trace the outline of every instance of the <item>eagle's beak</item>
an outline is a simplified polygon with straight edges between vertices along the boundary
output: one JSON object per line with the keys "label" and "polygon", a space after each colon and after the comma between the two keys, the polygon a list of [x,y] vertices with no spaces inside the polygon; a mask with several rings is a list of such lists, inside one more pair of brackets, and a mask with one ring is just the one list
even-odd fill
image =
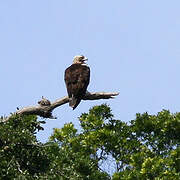
{"label": "eagle's beak", "polygon": [[88,58],[86,57],[84,57],[83,61],[88,61]]}

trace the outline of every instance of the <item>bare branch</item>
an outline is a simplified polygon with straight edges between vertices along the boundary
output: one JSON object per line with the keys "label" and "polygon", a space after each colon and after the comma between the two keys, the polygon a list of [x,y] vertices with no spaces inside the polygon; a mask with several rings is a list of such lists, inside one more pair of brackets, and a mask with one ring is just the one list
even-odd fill
{"label": "bare branch", "polygon": [[92,93],[88,92],[87,94],[86,92],[85,98],[84,96],[83,100],[93,100],[106,99],[110,99],[115,98],[113,97],[119,95],[119,93],[115,92],[117,93],[112,93],[102,92],[98,92]]}
{"label": "bare branch", "polygon": [[[42,96],[42,100],[37,103],[40,105],[35,106],[31,106],[25,107],[21,109],[16,111],[15,114],[20,115],[36,115],[40,116],[44,118],[56,119],[56,118],[52,116],[52,111],[56,108],[69,102],[69,100],[68,96],[64,96],[63,98],[58,99],[53,102],[51,102],[43,97]],[[92,100],[107,99],[111,99],[118,95],[120,94],[118,93],[113,93],[101,92],[97,92],[93,93],[87,92],[83,100]],[[8,121],[8,119],[12,116],[10,116],[3,121],[3,122]]]}

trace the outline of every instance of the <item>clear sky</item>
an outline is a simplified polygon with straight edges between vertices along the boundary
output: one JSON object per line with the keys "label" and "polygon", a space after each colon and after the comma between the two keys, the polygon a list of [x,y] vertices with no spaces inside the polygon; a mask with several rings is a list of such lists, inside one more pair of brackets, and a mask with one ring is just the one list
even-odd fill
{"label": "clear sky", "polygon": [[58,127],[62,127],[64,123],[73,122],[78,128],[79,124],[77,117],[83,112],[87,112],[90,107],[103,103],[107,103],[111,106],[116,119],[127,121],[134,119],[137,112],[144,113],[142,112],[156,113],[164,109],[168,109],[172,112],[180,111],[180,79],[180,0],[175,0],[171,1],[167,0],[153,0],[149,1],[141,0],[113,0],[111,1],[103,0],[15,0],[1,0],[0,5],[0,75],[1,89],[0,98],[1,102],[0,115],[6,115],[15,111],[17,107],[21,108],[25,106],[35,105],[42,95],[51,100],[57,99],[66,95],[66,90],[64,82],[64,71],[72,62],[72,57],[78,54],[83,54],[89,58],[88,64],[91,68],[91,81],[88,90],[93,92],[97,91],[116,92],[120,92],[119,96],[113,100],[83,101],[74,112],[67,104],[58,108],[54,111],[54,115],[59,118],[56,120],[46,120],[45,131],[38,134],[38,139],[44,142],[52,132],[53,128]]}

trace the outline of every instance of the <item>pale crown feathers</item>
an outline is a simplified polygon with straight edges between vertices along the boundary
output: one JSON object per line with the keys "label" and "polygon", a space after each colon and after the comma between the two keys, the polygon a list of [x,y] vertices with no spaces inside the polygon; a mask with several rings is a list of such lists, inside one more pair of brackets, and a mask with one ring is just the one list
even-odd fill
{"label": "pale crown feathers", "polygon": [[82,55],[79,55],[75,56],[73,60],[73,64],[87,64],[85,62],[86,60],[87,62],[88,58]]}

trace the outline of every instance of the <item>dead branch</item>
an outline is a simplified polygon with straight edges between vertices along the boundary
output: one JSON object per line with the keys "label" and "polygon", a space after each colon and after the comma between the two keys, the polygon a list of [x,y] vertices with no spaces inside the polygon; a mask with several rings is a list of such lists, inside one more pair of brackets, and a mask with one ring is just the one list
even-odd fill
{"label": "dead branch", "polygon": [[[51,102],[43,97],[42,96],[42,100],[37,103],[40,105],[35,106],[31,106],[25,107],[21,109],[16,111],[15,114],[20,115],[37,115],[44,118],[56,119],[56,118],[52,116],[52,111],[56,108],[60,106],[69,102],[69,100],[68,96],[65,96],[65,97],[58,99],[53,102]],[[120,94],[118,93],[113,93],[101,92],[89,93],[88,91],[83,99],[84,100],[92,100],[107,99],[111,99]],[[8,119],[12,116],[10,116],[3,121],[4,122],[8,121]]]}

